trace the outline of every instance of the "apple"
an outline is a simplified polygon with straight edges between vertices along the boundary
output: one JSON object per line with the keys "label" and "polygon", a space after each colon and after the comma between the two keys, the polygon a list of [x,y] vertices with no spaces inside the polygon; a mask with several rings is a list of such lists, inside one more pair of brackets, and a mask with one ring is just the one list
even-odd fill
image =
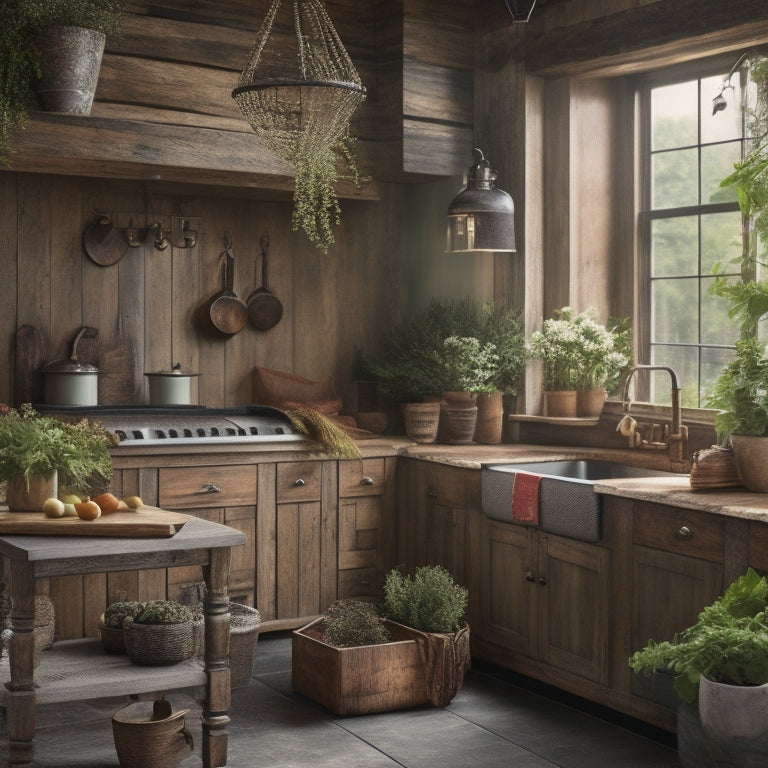
{"label": "apple", "polygon": [[71,516],[78,517],[77,513],[74,503],[64,503],[64,516]]}

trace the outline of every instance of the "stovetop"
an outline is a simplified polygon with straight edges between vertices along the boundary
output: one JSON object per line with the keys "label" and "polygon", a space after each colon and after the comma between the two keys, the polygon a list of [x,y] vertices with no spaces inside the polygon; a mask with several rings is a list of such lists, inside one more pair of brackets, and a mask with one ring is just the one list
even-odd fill
{"label": "stovetop", "polygon": [[228,443],[263,443],[300,441],[306,439],[295,428],[284,411],[268,406],[255,405],[225,408],[210,408],[203,406],[159,406],[137,405],[115,406],[41,406],[34,406],[42,412],[77,418],[86,417],[101,424],[104,428],[116,434],[120,440],[120,445],[146,446],[165,445],[192,445]]}

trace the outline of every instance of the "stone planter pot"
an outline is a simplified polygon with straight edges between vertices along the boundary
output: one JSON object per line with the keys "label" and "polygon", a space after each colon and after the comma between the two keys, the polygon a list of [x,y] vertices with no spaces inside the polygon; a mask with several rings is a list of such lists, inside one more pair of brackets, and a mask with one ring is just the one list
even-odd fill
{"label": "stone planter pot", "polygon": [[752,741],[763,740],[764,745],[768,747],[768,684],[756,686],[740,685],[731,685],[712,681],[702,676],[699,685],[698,705],[701,723],[705,733],[710,740],[721,742],[725,740],[740,739]]}
{"label": "stone planter pot", "polygon": [[90,115],[99,74],[106,39],[104,34],[90,29],[67,26],[41,28],[38,32],[38,44],[42,52],[41,65],[41,76],[34,87],[43,110],[79,115]]}
{"label": "stone planter pot", "polygon": [[29,489],[23,476],[13,478],[8,481],[6,489],[6,503],[10,510],[15,511],[41,512],[44,501],[51,497],[56,497],[58,492],[57,474],[55,471],[51,476],[35,476],[30,478]]}
{"label": "stone planter pot", "polygon": [[543,414],[545,417],[568,418],[573,418],[577,416],[577,394],[576,390],[561,390],[557,391],[544,391],[544,403]]}
{"label": "stone planter pot", "polygon": [[731,439],[735,461],[742,484],[750,491],[764,493],[768,492],[768,436],[732,435]]}

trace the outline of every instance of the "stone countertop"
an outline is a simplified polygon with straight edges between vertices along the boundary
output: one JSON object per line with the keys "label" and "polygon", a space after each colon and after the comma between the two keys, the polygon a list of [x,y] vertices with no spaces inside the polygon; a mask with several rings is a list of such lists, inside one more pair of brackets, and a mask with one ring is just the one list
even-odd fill
{"label": "stone countertop", "polygon": [[657,477],[601,480],[596,483],[594,489],[596,493],[640,500],[676,507],[705,511],[709,513],[763,522],[768,522],[768,494],[751,492],[739,487],[718,489],[696,490],[691,489],[688,476],[682,475],[678,477]]}

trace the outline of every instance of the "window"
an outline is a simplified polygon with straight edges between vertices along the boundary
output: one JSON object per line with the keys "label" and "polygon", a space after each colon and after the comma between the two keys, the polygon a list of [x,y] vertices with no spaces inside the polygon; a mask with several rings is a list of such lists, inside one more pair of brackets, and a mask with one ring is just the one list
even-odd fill
{"label": "window", "polygon": [[[747,78],[737,71],[731,81],[734,87],[725,92],[729,107],[713,115],[713,99],[718,93],[733,61],[703,74],[684,73],[645,80],[640,92],[643,181],[640,219],[642,292],[640,317],[650,319],[641,334],[641,360],[674,368],[683,387],[682,402],[685,407],[701,407],[708,387],[733,355],[734,343],[738,335],[737,323],[727,317],[726,301],[709,293],[715,263],[728,270],[739,270],[734,262],[742,253],[742,220],[733,190],[720,187],[720,181],[732,172],[734,163],[742,157],[744,139],[742,97]],[[656,376],[652,379],[649,400],[662,405],[670,401],[669,377]]]}

